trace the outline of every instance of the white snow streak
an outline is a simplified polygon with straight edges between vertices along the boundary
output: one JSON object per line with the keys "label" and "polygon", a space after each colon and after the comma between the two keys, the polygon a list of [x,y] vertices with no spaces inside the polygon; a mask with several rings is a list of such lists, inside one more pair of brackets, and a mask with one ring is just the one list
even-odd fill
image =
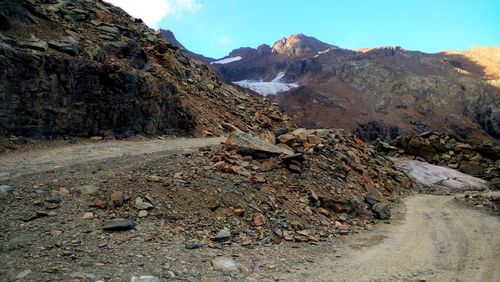
{"label": "white snow streak", "polygon": [[240,56],[235,56],[237,57],[233,57],[227,58],[212,62],[209,64],[225,64],[237,61],[242,60],[242,57]]}
{"label": "white snow streak", "polygon": [[280,81],[285,77],[285,72],[279,72],[273,80],[269,82],[250,80],[244,80],[233,82],[233,83],[242,87],[250,89],[264,96],[270,95],[274,95],[278,93],[285,92],[300,86],[296,83],[285,83]]}
{"label": "white snow streak", "polygon": [[486,181],[460,172],[456,170],[445,167],[438,166],[427,163],[414,160],[396,160],[395,163],[397,167],[407,172],[413,179],[424,187],[432,191],[436,190],[441,191],[456,192],[478,190],[482,190],[486,188]]}

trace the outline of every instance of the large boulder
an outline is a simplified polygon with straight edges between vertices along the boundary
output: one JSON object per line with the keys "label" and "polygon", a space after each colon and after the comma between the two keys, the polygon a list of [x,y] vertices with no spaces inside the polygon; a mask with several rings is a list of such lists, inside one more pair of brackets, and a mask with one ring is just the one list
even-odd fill
{"label": "large boulder", "polygon": [[281,155],[281,154],[290,156],[294,154],[294,152],[290,150],[270,143],[262,139],[253,136],[249,134],[242,131],[235,131],[230,134],[225,143],[226,147],[229,149],[235,149],[239,153],[245,155],[251,155],[259,157],[265,157],[275,155]]}

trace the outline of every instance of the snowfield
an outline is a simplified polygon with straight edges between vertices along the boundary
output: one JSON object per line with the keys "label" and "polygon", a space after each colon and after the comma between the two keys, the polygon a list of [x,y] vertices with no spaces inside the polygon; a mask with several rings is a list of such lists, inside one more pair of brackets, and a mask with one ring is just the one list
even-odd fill
{"label": "snowfield", "polygon": [[237,57],[233,57],[227,58],[212,62],[209,64],[226,64],[237,61],[244,59],[240,56],[235,56]]}
{"label": "snowfield", "polygon": [[487,185],[486,181],[463,173],[459,171],[445,167],[438,166],[427,163],[414,160],[407,160],[395,159],[396,166],[406,172],[417,182],[430,191],[438,191],[459,192],[476,190],[480,191],[485,189]]}
{"label": "snowfield", "polygon": [[285,72],[279,72],[273,80],[269,82],[250,80],[244,80],[232,82],[235,84],[245,88],[249,89],[258,93],[264,96],[270,95],[274,95],[278,93],[285,92],[300,86],[296,83],[287,83],[281,82],[285,75]]}

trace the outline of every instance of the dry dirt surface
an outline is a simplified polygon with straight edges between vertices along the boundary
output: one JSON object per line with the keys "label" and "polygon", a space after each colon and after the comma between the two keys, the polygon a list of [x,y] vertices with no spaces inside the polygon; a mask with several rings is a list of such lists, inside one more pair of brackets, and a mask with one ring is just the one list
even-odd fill
{"label": "dry dirt surface", "polygon": [[[63,203],[56,209],[30,217],[43,203],[42,198],[52,199],[50,191],[61,185],[93,183],[99,178],[104,189],[138,185],[134,180],[154,167],[164,166],[167,174],[182,169],[181,163],[190,161],[186,154],[197,154],[195,148],[219,144],[223,139],[183,139],[134,142],[99,142],[16,152],[0,156],[2,182],[9,181],[15,188],[0,201],[0,281],[130,281],[133,276],[152,275],[159,281],[500,281],[500,219],[477,209],[470,209],[454,200],[454,196],[416,195],[405,198],[393,211],[392,220],[376,225],[374,231],[365,231],[372,228],[353,227],[353,234],[311,244],[287,242],[275,245],[235,243],[231,244],[205,243],[202,248],[192,250],[184,248],[189,236],[176,233],[169,226],[186,221],[197,227],[196,232],[205,232],[214,228],[205,222],[198,222],[195,215],[186,218],[153,211],[145,218],[137,218],[139,228],[119,233],[104,233],[99,219],[109,218],[113,212],[118,216],[134,216],[132,211],[124,209],[106,210],[89,207],[90,196],[79,194],[70,189],[70,193],[61,195]],[[142,184],[143,189],[152,195],[155,206],[168,205],[180,205],[189,199],[173,195],[172,202],[155,201],[157,186]],[[237,270],[220,271],[213,266],[214,259],[229,258],[235,263]],[[89,210],[94,218],[83,219]],[[191,191],[196,192],[197,187],[188,187]]]}
{"label": "dry dirt surface", "polygon": [[100,161],[115,158],[163,152],[172,152],[192,149],[207,146],[217,145],[224,141],[225,137],[217,137],[213,138],[181,138],[161,140],[131,141],[116,141],[87,143],[75,145],[69,144],[52,148],[46,148],[39,150],[15,151],[9,154],[0,155],[0,180],[4,180],[9,178],[13,178],[32,173],[47,171],[56,169],[60,167],[66,167],[86,162],[95,161]]}
{"label": "dry dirt surface", "polygon": [[453,196],[415,195],[405,199],[403,213],[398,213],[392,224],[379,226],[372,232],[364,233],[350,240],[349,246],[337,253],[324,256],[317,265],[305,267],[301,270],[282,277],[287,281],[444,281],[500,281],[500,236],[500,219],[480,211],[472,210],[457,204]]}

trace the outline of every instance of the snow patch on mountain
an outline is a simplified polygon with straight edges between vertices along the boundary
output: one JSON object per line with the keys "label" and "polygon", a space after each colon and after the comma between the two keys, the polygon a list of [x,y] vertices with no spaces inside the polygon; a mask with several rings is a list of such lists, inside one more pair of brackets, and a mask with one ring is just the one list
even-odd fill
{"label": "snow patch on mountain", "polygon": [[245,88],[249,89],[258,93],[264,96],[270,95],[274,95],[279,93],[288,91],[295,88],[300,86],[296,83],[285,83],[281,81],[285,76],[286,72],[279,72],[274,79],[269,82],[250,80],[244,80],[232,82],[235,84]]}
{"label": "snow patch on mountain", "polygon": [[233,57],[227,58],[212,62],[209,64],[226,64],[237,61],[242,60],[242,57],[240,56],[235,56],[237,57]]}

